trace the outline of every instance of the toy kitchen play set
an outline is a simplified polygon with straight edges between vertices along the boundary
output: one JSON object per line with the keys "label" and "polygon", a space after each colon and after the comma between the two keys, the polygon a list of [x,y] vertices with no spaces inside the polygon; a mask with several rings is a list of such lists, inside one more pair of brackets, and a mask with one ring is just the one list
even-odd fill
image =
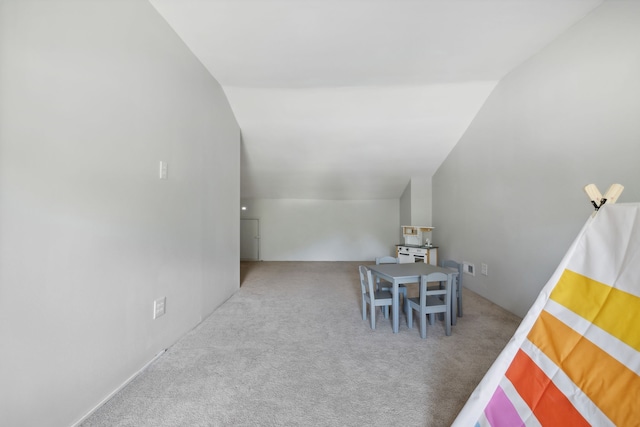
{"label": "toy kitchen play set", "polygon": [[404,244],[396,245],[396,255],[401,263],[407,263],[422,262],[437,266],[438,260],[438,248],[432,245],[429,238],[427,237],[434,227],[428,226],[402,226]]}

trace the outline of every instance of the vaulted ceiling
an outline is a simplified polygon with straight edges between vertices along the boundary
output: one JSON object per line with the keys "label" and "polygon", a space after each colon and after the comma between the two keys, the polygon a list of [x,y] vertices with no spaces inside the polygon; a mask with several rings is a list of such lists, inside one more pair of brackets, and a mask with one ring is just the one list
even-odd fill
{"label": "vaulted ceiling", "polygon": [[432,176],[464,132],[499,80],[591,11],[604,0],[150,0],[153,5],[223,87],[242,131],[241,198],[391,199],[400,197],[411,177]]}

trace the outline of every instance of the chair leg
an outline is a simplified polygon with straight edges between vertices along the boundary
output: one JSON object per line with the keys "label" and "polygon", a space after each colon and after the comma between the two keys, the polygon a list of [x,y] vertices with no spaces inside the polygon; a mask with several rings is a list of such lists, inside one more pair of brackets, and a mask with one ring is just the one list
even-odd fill
{"label": "chair leg", "polygon": [[433,313],[428,315],[429,317],[429,323],[430,325],[434,325],[435,321],[435,313],[434,315]]}
{"label": "chair leg", "polygon": [[403,301],[404,305],[403,309],[404,309],[406,315],[409,316],[411,310],[410,309],[409,305],[409,301],[407,297],[405,296]]}
{"label": "chair leg", "polygon": [[449,304],[445,313],[445,331],[447,336],[450,336],[451,334],[451,311],[450,306]]}
{"label": "chair leg", "polygon": [[384,318],[387,319],[389,318],[389,306],[384,306]]}
{"label": "chair leg", "polygon": [[451,316],[451,320],[450,324],[455,326],[457,324],[458,310],[458,294],[457,289],[454,284],[454,286],[451,290],[450,304]]}
{"label": "chair leg", "polygon": [[421,313],[420,316],[421,317],[420,322],[420,335],[422,339],[426,339],[426,331],[427,327],[426,314]]}
{"label": "chair leg", "polygon": [[463,317],[462,304],[462,288],[460,287],[458,291],[457,305],[458,309],[457,316],[459,317]]}
{"label": "chair leg", "polygon": [[363,296],[362,301],[362,316],[363,320],[366,320],[366,311],[367,305],[366,301]]}
{"label": "chair leg", "polygon": [[410,329],[413,327],[413,311],[409,306],[407,300],[407,324]]}
{"label": "chair leg", "polygon": [[[405,292],[401,292],[400,289],[398,295],[399,307],[401,307],[404,313],[405,312],[406,314],[405,306],[405,302],[407,297],[406,294],[406,290]],[[402,295],[403,301],[402,299],[402,304],[400,304],[400,295]]]}
{"label": "chair leg", "polygon": [[370,304],[370,309],[371,327],[374,331],[375,330],[375,326],[376,320],[375,321],[376,312],[375,314],[376,307],[372,304]]}

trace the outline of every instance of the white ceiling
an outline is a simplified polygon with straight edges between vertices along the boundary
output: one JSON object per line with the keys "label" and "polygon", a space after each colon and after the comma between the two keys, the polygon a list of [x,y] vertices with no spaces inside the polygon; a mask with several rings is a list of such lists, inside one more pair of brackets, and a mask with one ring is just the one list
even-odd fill
{"label": "white ceiling", "polygon": [[432,176],[464,132],[499,80],[600,4],[603,0],[150,0],[156,8],[223,87],[242,131],[242,198],[377,199],[398,198],[413,176]]}

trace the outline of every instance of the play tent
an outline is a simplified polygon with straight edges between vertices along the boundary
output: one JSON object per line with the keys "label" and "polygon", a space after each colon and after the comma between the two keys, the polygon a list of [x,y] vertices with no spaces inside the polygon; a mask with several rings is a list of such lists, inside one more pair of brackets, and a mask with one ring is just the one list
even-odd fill
{"label": "play tent", "polygon": [[507,427],[522,426],[640,426],[640,204],[606,204],[590,217],[510,341],[479,384],[454,422],[453,426]]}

